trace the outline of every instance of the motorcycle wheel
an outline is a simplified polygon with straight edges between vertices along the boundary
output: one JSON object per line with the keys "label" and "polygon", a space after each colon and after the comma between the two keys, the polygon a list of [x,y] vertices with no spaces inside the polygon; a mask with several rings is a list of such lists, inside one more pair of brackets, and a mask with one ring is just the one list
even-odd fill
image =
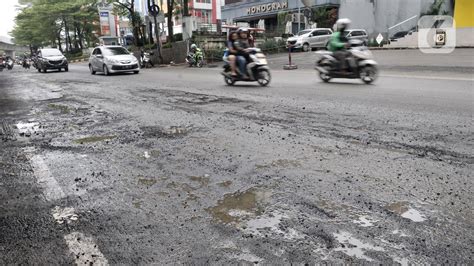
{"label": "motorcycle wheel", "polygon": [[259,85],[263,87],[268,86],[271,80],[271,75],[269,71],[267,70],[262,70],[257,73],[258,75],[257,81],[259,84]]}
{"label": "motorcycle wheel", "polygon": [[224,76],[224,80],[227,85],[231,86],[235,84],[235,81],[232,77],[228,76]]}
{"label": "motorcycle wheel", "polygon": [[366,84],[371,84],[377,77],[377,69],[373,66],[364,66],[360,71],[360,77],[362,81]]}
{"label": "motorcycle wheel", "polygon": [[197,66],[198,68],[202,68],[204,64],[205,63],[201,60],[197,62]]}
{"label": "motorcycle wheel", "polygon": [[319,76],[322,81],[327,83],[328,82],[330,81],[332,77],[328,74],[329,72],[330,74],[331,67],[329,65],[320,66],[323,68],[327,71],[328,71],[328,73],[322,73],[324,72],[319,72]]}

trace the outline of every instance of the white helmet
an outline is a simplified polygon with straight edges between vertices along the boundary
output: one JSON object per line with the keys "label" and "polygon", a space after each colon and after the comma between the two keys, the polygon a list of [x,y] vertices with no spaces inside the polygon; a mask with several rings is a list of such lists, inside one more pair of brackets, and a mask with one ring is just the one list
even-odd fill
{"label": "white helmet", "polygon": [[335,27],[337,31],[344,30],[348,28],[351,23],[351,20],[347,18],[342,18],[337,20],[335,26],[337,27]]}
{"label": "white helmet", "polygon": [[196,44],[192,44],[190,48],[192,49],[196,49],[197,47],[197,45]]}

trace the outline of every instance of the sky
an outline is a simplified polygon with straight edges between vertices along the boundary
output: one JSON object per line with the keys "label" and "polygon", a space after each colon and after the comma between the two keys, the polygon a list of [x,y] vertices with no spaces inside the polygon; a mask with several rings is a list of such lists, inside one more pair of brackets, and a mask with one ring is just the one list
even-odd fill
{"label": "sky", "polygon": [[0,0],[0,36],[9,37],[9,32],[13,29],[14,25],[14,19],[16,15],[17,12],[15,7],[18,3],[18,0]]}

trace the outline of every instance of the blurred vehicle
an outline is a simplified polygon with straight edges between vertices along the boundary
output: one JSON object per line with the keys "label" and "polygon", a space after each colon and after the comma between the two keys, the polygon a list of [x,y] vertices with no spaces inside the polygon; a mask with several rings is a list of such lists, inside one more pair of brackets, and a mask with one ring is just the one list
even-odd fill
{"label": "blurred vehicle", "polygon": [[201,67],[204,65],[204,58],[203,53],[201,49],[199,49],[194,53],[190,51],[185,59],[189,66],[190,67],[191,67],[195,66],[200,68]]}
{"label": "blurred vehicle", "polygon": [[6,66],[5,62],[5,58],[2,56],[0,56],[0,72],[3,71]]}
{"label": "blurred vehicle", "polygon": [[[228,61],[224,66],[224,70],[222,73],[224,76],[224,80],[227,85],[233,85],[237,81],[253,82],[256,81],[262,86],[267,86],[271,80],[271,76],[267,61],[265,56],[259,48],[249,48],[249,56],[251,61],[246,65],[247,73],[240,73],[239,71],[237,76],[231,76],[231,68]],[[242,77],[248,74],[248,78],[244,78]]]}
{"label": "blurred vehicle", "polygon": [[14,66],[14,62],[12,58],[11,57],[7,57],[9,58],[6,60],[6,67],[8,70],[12,70]]}
{"label": "blurred vehicle", "polygon": [[378,72],[377,64],[373,57],[373,56],[369,49],[363,45],[362,41],[358,40],[351,40],[349,49],[350,55],[347,59],[349,69],[345,70],[340,69],[340,65],[338,61],[334,56],[333,52],[327,51],[322,51],[316,52],[320,57],[316,63],[316,69],[319,73],[319,77],[325,82],[329,82],[333,78],[341,78],[356,79],[360,78],[364,83],[369,84],[376,80]]}
{"label": "blurred vehicle", "polygon": [[133,72],[134,74],[138,74],[140,70],[139,62],[137,58],[128,51],[128,50],[121,46],[101,46],[95,48],[92,53],[89,59],[89,65],[90,73],[94,75],[97,72],[101,72],[105,75],[109,75],[113,73],[129,72]]}
{"label": "blurred vehicle", "polygon": [[398,41],[396,40],[404,37],[410,32],[408,31],[401,31],[397,32],[390,37],[390,41]]}
{"label": "blurred vehicle", "polygon": [[31,60],[29,58],[25,57],[24,57],[21,63],[21,65],[22,65],[24,69],[30,69],[31,64]]}
{"label": "blurred vehicle", "polygon": [[151,59],[151,55],[155,54],[152,52],[143,52],[141,56],[141,67],[143,68],[154,67],[154,65]]}
{"label": "blurred vehicle", "polygon": [[343,32],[343,35],[349,40],[358,40],[362,41],[363,45],[366,46],[367,46],[369,41],[367,32],[363,29],[351,29]]}
{"label": "blurred vehicle", "polygon": [[37,55],[36,61],[35,62],[38,72],[42,72],[46,73],[48,69],[55,69],[59,71],[63,68],[68,73],[68,61],[64,55],[62,54],[60,50],[53,48],[47,48],[43,49],[39,49]]}
{"label": "blurred vehicle", "polygon": [[294,49],[300,49],[306,52],[314,48],[326,48],[329,41],[333,32],[328,28],[317,28],[315,29],[309,29],[298,32],[298,34],[292,37],[288,38],[287,43],[288,47],[292,47]]}

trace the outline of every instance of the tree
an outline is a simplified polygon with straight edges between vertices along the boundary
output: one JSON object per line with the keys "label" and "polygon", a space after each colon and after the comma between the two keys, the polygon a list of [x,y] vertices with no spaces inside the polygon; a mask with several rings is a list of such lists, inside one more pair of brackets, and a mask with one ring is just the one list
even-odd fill
{"label": "tree", "polygon": [[135,7],[135,1],[133,0],[109,0],[109,2],[115,5],[118,14],[121,15],[128,17],[130,21],[130,26],[132,27],[132,31],[134,39],[134,44],[139,47],[142,42],[141,41],[141,24],[142,26],[141,16],[136,12]]}

